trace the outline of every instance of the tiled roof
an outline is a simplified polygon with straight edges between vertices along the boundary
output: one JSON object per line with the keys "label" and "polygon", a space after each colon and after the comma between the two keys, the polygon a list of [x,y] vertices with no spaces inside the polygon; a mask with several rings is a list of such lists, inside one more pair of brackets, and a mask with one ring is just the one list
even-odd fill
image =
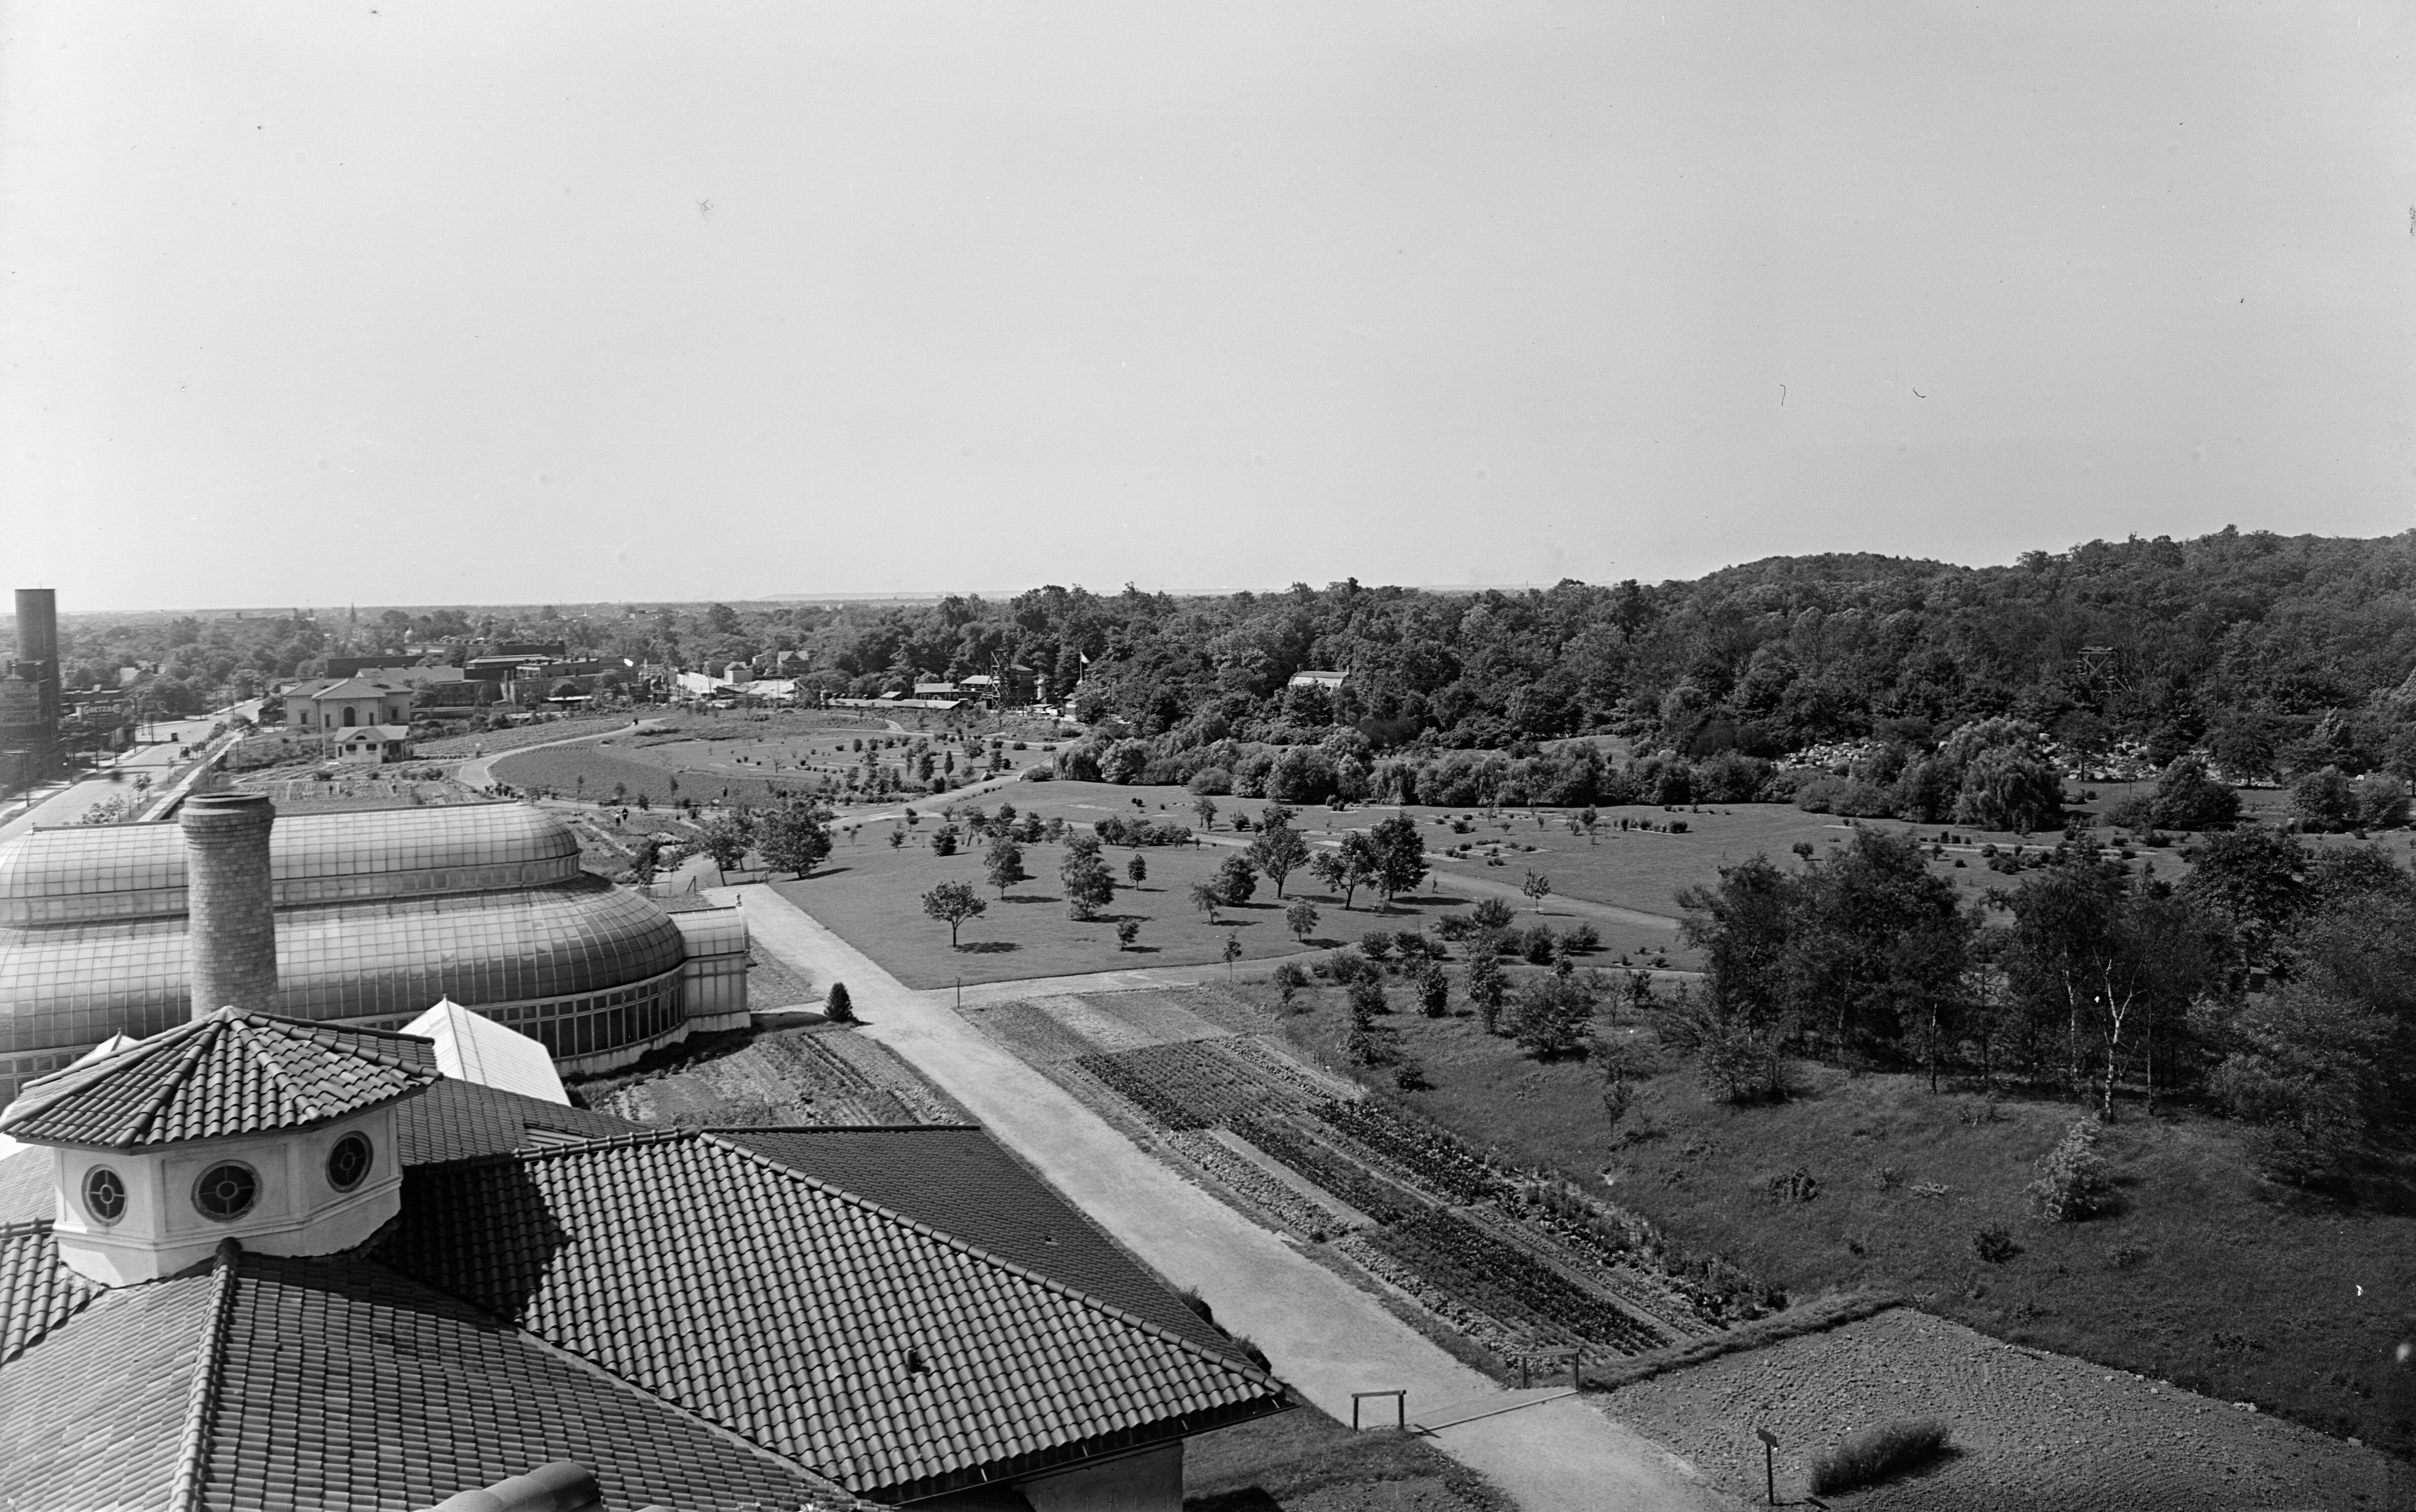
{"label": "tiled roof", "polygon": [[55,1156],[51,1150],[28,1147],[0,1157],[0,1224],[16,1224],[55,1217]]}
{"label": "tiled roof", "polygon": [[377,1250],[385,1262],[858,1492],[896,1501],[1049,1468],[1094,1453],[1157,1442],[1283,1408],[1283,1389],[1265,1373],[1117,1307],[713,1135],[673,1132],[409,1172],[403,1212]]}
{"label": "tiled roof", "polygon": [[216,1285],[207,1267],[169,1279],[103,1292],[83,1310],[16,1359],[0,1364],[0,1486],[25,1495],[29,1505],[66,1508],[165,1507],[171,1503],[205,1324],[211,1321]]}
{"label": "tiled roof", "polygon": [[963,1126],[924,1125],[857,1128],[737,1128],[716,1131],[719,1138],[777,1160],[799,1173],[874,1202],[1126,1310],[1215,1351],[1241,1359],[1237,1347],[1174,1297],[1144,1266],[982,1129]]}
{"label": "tiled roof", "polygon": [[643,1132],[640,1126],[602,1114],[447,1077],[397,1110],[397,1135],[400,1160],[406,1167],[507,1154],[532,1144],[531,1129],[590,1139]]}
{"label": "tiled roof", "polygon": [[88,1306],[104,1290],[61,1264],[49,1221],[0,1225],[0,1366],[8,1363]]}
{"label": "tiled roof", "polygon": [[31,1083],[0,1115],[0,1127],[24,1142],[122,1147],[298,1127],[355,1111],[421,1090],[438,1079],[431,1047],[427,1040],[381,1031],[333,1028],[226,1007],[151,1037],[113,1057],[67,1069]]}
{"label": "tiled roof", "polygon": [[333,1508],[404,1512],[560,1459],[595,1468],[611,1508],[661,1504],[687,1512],[733,1512],[742,1506],[829,1509],[867,1506],[822,1479],[377,1263],[357,1259],[290,1260],[245,1253],[236,1263],[196,1477],[195,1506]]}

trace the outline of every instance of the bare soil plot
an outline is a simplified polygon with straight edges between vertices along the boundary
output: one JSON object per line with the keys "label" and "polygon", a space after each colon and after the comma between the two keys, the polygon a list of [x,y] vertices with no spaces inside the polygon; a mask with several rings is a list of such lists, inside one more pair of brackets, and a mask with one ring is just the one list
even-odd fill
{"label": "bare soil plot", "polygon": [[[1428,1088],[1398,1093],[1380,1068],[1368,1083],[1514,1165],[1560,1172],[1658,1227],[1688,1252],[1726,1256],[1751,1278],[1798,1297],[1869,1286],[1894,1291],[1929,1310],[2016,1343],[2060,1351],[2285,1414],[2315,1428],[2404,1453],[2416,1449],[2416,1374],[2394,1353],[2416,1335],[2416,1202],[2384,1189],[2353,1207],[2298,1194],[2258,1180],[2242,1156],[2233,1126],[2182,1109],[2151,1121],[2130,1107],[2099,1142],[2116,1178],[2120,1210],[2081,1224],[2052,1224],[2034,1216],[2025,1195],[2034,1164],[2081,1110],[2061,1100],[2007,1096],[1993,1111],[1972,1091],[1930,1092],[1922,1078],[1801,1067],[1797,1098],[1784,1105],[1739,1110],[1707,1100],[1688,1063],[1672,1058],[1639,1086],[1637,1108],[1615,1128],[1603,1111],[1601,1071],[1582,1058],[1541,1063],[1461,1014],[1432,1021],[1403,1011],[1386,1020],[1424,1066]],[[1339,1066],[1350,1021],[1338,990],[1315,988],[1278,1021],[1307,1056]],[[2001,1264],[1977,1258],[1974,1232],[2001,1222],[2019,1250]],[[1623,1038],[1637,1030],[1604,1013],[1597,1031]],[[1244,983],[1235,995],[1275,1006],[1265,986]]]}
{"label": "bare soil plot", "polygon": [[840,1126],[966,1121],[963,1111],[883,1047],[836,1025],[756,1034],[735,1049],[716,1045],[721,1052],[625,1078],[600,1080],[581,1086],[591,1107],[642,1124],[688,1126],[798,1125]]}
{"label": "bare soil plot", "polygon": [[1758,1427],[1781,1440],[1776,1484],[1781,1501],[1804,1504],[1810,1459],[1853,1430],[1883,1422],[1935,1415],[1951,1425],[1953,1449],[1930,1469],[1850,1497],[1849,1505],[1875,1509],[1956,1507],[1976,1512],[2188,1511],[2257,1507],[2401,1507],[2416,1490],[2416,1471],[2378,1452],[2333,1440],[2275,1417],[2075,1358],[2011,1346],[1917,1310],[1900,1308],[1621,1388],[1603,1399],[1610,1414],[1690,1459],[1731,1493],[1759,1502],[1765,1474]]}

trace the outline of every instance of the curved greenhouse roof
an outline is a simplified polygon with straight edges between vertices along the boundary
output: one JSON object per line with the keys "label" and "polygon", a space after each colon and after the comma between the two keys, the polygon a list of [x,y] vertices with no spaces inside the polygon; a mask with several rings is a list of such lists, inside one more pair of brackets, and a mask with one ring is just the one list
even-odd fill
{"label": "curved greenhouse roof", "polygon": [[[677,925],[644,899],[596,878],[551,888],[282,910],[277,915],[279,1000],[268,1011],[315,1021],[415,1016],[444,997],[469,1007],[580,996],[648,981],[680,967],[687,952]],[[144,1037],[185,1021],[190,1010],[185,921],[180,917],[0,932],[0,1052],[91,1042],[119,1029]]]}
{"label": "curved greenhouse roof", "polygon": [[[270,839],[273,897],[279,909],[312,903],[435,896],[537,887],[574,881],[580,876],[577,839],[562,821],[528,804],[497,804],[279,816]],[[181,916],[187,909],[183,839],[177,824],[37,828],[0,848],[0,929],[22,929],[95,921]]]}

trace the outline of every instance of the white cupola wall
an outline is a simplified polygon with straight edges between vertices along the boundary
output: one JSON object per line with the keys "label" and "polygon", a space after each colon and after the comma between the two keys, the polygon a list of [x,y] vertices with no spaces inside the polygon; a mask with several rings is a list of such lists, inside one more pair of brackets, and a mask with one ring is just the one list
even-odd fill
{"label": "white cupola wall", "polygon": [[396,1109],[438,1079],[433,1048],[428,1039],[379,1031],[342,1029],[225,1008],[147,1040],[137,1041],[32,1084],[0,1117],[10,1136],[53,1149],[54,1235],[63,1263],[90,1279],[113,1286],[159,1279],[209,1260],[221,1241],[233,1237],[249,1251],[290,1256],[327,1255],[361,1244],[400,1212],[401,1182]]}
{"label": "white cupola wall", "polygon": [[400,1212],[401,1180],[391,1106],[303,1129],[122,1151],[55,1148],[55,1233],[62,1262],[85,1278],[113,1287],[158,1279],[209,1260],[221,1239],[235,1238],[249,1251],[290,1256],[327,1255],[361,1244]]}

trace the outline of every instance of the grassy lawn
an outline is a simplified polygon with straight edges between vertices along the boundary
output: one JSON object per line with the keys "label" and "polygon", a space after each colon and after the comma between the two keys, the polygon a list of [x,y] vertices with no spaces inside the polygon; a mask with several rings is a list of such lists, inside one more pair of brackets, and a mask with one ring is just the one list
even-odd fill
{"label": "grassy lawn", "polygon": [[1479,1475],[1412,1436],[1389,1429],[1357,1433],[1305,1404],[1292,1411],[1197,1436],[1185,1442],[1185,1512],[1510,1512],[1511,1503]]}
{"label": "grassy lawn", "polygon": [[[1034,879],[1015,885],[1004,900],[986,882],[979,847],[948,857],[934,856],[924,842],[934,824],[928,819],[908,831],[914,840],[895,850],[886,843],[893,824],[870,824],[837,845],[828,863],[808,879],[773,885],[912,988],[938,988],[957,980],[983,982],[1220,961],[1227,938],[1239,940],[1246,960],[1274,958],[1306,949],[1285,928],[1282,904],[1263,880],[1249,905],[1221,908],[1214,924],[1189,900],[1191,885],[1211,879],[1231,852],[1218,847],[1107,848],[1105,854],[1120,884],[1116,897],[1095,921],[1069,919],[1057,875],[1065,852],[1062,843],[1026,845],[1024,866]],[[1324,900],[1310,946],[1353,942],[1367,930],[1416,928],[1441,905],[1435,900],[1403,900],[1394,913],[1378,913],[1365,897],[1351,912]],[[947,927],[924,915],[919,899],[933,886],[951,880],[972,884],[989,904],[986,913],[961,926],[959,947],[951,949]],[[1125,918],[1141,921],[1136,947],[1119,950],[1114,926]],[[1125,884],[1125,868],[1136,854],[1144,859],[1148,879],[1138,888]]]}
{"label": "grassy lawn", "polygon": [[[1599,1074],[1583,1060],[1541,1065],[1461,1016],[1431,1021],[1402,1011],[1388,1021],[1425,1066],[1432,1089],[1401,1095],[1371,1073],[1369,1083],[1516,1162],[1564,1171],[1654,1222],[1688,1249],[1720,1252],[1798,1297],[1865,1284],[1897,1289],[1924,1308],[2014,1342],[2072,1353],[2231,1399],[2253,1400],[2321,1429],[2408,1455],[2416,1444],[2416,1369],[2394,1362],[2394,1350],[2416,1336],[2416,1187],[2382,1185],[2363,1206],[2342,1206],[2266,1185],[2249,1172],[2231,1126],[2189,1111],[2148,1120],[2133,1106],[2100,1142],[2120,1184],[2121,1210],[2091,1222],[2056,1226],[2031,1216],[2024,1194],[2033,1165],[2079,1111],[2066,1102],[2006,1099],[1996,1122],[1977,1122],[1984,1101],[1970,1090],[1932,1095],[1921,1078],[1804,1067],[1802,1096],[1783,1106],[1738,1110],[1708,1101],[1685,1065],[1670,1065],[1650,1081],[1619,1135],[1601,1110]],[[1347,1021],[1338,990],[1306,992],[1286,1031],[1338,1066]],[[1971,1235],[2001,1222],[2021,1248],[2002,1264],[1980,1261]],[[1773,1196],[1773,1180],[1803,1170],[1818,1186],[1809,1201]]]}

